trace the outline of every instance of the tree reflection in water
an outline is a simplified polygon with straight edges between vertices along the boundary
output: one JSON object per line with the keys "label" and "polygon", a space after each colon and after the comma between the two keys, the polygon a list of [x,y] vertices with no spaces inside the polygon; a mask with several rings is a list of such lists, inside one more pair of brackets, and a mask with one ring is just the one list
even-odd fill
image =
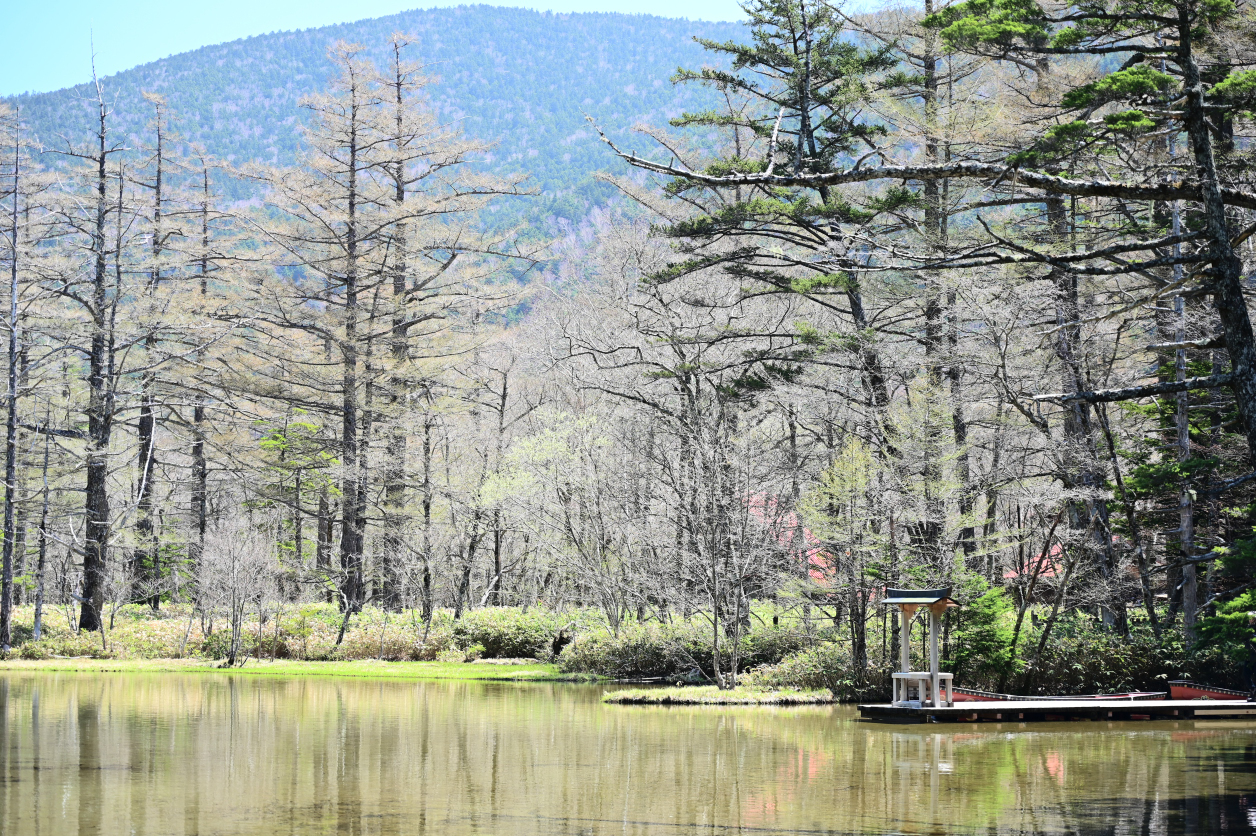
{"label": "tree reflection in water", "polygon": [[0,830],[7,836],[68,833],[203,834],[341,833],[346,834],[713,834],[979,833],[984,834],[1241,834],[1256,831],[1256,723],[1221,721],[891,726],[859,722],[850,707],[749,708],[608,706],[599,701],[604,686],[456,682],[434,683],[229,675],[14,673],[1,673]]}

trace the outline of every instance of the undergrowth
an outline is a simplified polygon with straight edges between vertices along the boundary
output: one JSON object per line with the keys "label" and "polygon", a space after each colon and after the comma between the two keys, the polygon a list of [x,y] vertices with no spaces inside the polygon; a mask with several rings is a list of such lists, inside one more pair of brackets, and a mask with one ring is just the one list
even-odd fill
{"label": "undergrowth", "polygon": [[[252,613],[243,628],[243,651],[251,659],[332,662],[363,660],[467,662],[479,659],[528,659],[555,663],[563,674],[713,684],[710,622],[699,615],[687,620],[623,622],[613,631],[599,609],[574,608],[556,612],[540,607],[476,608],[456,620],[450,610],[437,610],[429,624],[416,611],[390,612],[368,607],[350,618],[338,643],[344,617],[331,603],[288,604]],[[1087,614],[1075,612],[1059,619],[1039,655],[1040,628],[1028,617],[1012,646],[1014,612],[1001,594],[987,594],[953,617],[943,668],[956,674],[956,685],[985,690],[1059,695],[1166,689],[1168,680],[1186,678],[1225,687],[1245,688],[1237,643],[1217,642],[1190,648],[1170,629],[1160,639],[1138,624],[1127,635],[1107,629]],[[879,632],[888,621],[869,621],[867,664],[854,663],[847,631],[822,623],[756,621],[738,643],[738,684],[757,691],[823,691],[842,701],[882,700],[889,696],[889,674],[897,656],[892,637]],[[183,604],[169,604],[156,611],[138,604],[107,613],[105,632],[86,634],[73,629],[73,612],[63,607],[47,607],[40,641],[32,637],[33,607],[15,608],[13,656],[21,659],[220,660],[226,656],[231,632],[222,617],[211,619]],[[726,672],[732,662],[726,645],[720,667]],[[913,631],[913,653],[919,655],[918,624]]]}

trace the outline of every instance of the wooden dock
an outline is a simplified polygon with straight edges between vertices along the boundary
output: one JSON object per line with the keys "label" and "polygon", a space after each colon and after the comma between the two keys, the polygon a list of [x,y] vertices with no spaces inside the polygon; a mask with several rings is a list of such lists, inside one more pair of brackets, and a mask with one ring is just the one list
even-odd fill
{"label": "wooden dock", "polygon": [[1256,721],[1256,703],[1238,700],[1164,700],[1094,699],[1066,700],[1055,699],[981,702],[966,702],[949,707],[905,706],[886,704],[866,704],[857,706],[862,719],[892,723],[1040,722],[1090,720],[1173,720],[1203,718],[1250,718]]}

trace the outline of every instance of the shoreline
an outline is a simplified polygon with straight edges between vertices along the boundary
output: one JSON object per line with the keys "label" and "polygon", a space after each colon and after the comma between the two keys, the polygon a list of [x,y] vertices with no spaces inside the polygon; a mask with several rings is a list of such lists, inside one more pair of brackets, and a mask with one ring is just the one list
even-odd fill
{"label": "shoreline", "polygon": [[119,673],[188,673],[288,677],[332,677],[422,681],[446,681],[549,682],[586,683],[605,680],[590,675],[562,673],[555,665],[536,662],[502,663],[499,659],[485,662],[391,661],[365,660],[341,661],[261,660],[252,657],[242,666],[225,668],[212,661],[201,659],[98,659],[85,657],[38,660],[15,659],[0,661],[0,675],[10,672]]}
{"label": "shoreline", "polygon": [[739,686],[723,692],[713,685],[697,686],[668,687],[645,689],[627,689],[610,692],[603,695],[602,701],[607,704],[630,705],[724,705],[769,706],[827,705],[839,703],[837,698],[828,691],[790,689],[771,689]]}

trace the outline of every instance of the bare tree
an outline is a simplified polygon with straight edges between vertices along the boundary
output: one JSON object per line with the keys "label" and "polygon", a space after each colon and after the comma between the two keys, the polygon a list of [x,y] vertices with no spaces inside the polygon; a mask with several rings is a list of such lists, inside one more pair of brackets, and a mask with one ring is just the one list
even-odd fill
{"label": "bare tree", "polygon": [[225,609],[230,626],[231,636],[224,665],[228,667],[243,663],[243,626],[246,612],[272,600],[277,596],[277,581],[280,569],[276,552],[275,527],[272,520],[263,520],[257,525],[242,514],[220,520],[207,530],[199,582],[203,607]]}

